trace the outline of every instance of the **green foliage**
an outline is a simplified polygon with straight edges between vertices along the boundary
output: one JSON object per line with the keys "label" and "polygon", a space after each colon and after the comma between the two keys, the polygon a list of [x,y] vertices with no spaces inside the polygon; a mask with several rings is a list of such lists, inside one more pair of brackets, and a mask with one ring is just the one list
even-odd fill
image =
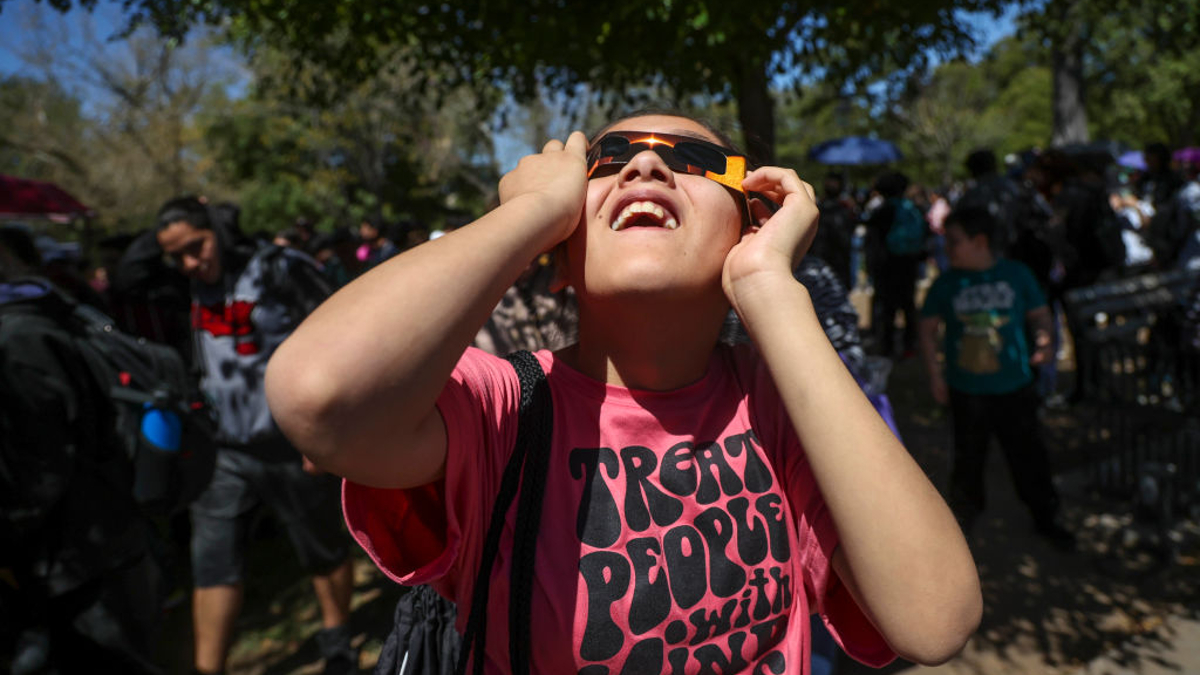
{"label": "green foliage", "polygon": [[[487,88],[501,81],[520,100],[528,100],[545,88],[567,93],[583,82],[605,91],[622,92],[649,84],[663,84],[682,99],[696,94],[739,103],[739,117],[762,154],[771,155],[774,133],[768,78],[783,76],[798,82],[815,74],[846,84],[866,82],[884,72],[921,70],[931,51],[946,56],[973,44],[973,37],[954,11],[1000,10],[1003,0],[941,0],[917,3],[875,0],[730,2],[713,0],[663,0],[659,2],[566,3],[562,0],[466,0],[454,3],[397,3],[380,0],[254,0],[124,0],[130,19],[155,24],[165,35],[182,36],[189,26],[202,22],[225,23],[251,49],[268,43],[297,53],[355,82],[385,64],[377,45],[405,46],[416,61],[432,68],[416,72],[418,92],[440,91],[449,80]],[[329,50],[328,40],[342,34],[355,37]],[[70,0],[51,0],[56,7],[70,6]],[[96,0],[78,0],[81,6],[92,6]]]}
{"label": "green foliage", "polygon": [[[36,24],[23,34],[28,39],[13,47],[27,65],[27,72],[39,73],[40,79],[14,78],[1,85],[6,97],[1,134],[5,168],[23,176],[56,182],[98,213],[93,226],[99,231],[126,231],[146,226],[163,200],[185,192],[218,196],[224,193],[222,186],[205,182],[204,156],[193,121],[200,108],[221,105],[223,81],[211,66],[209,45],[200,34],[186,47],[171,46],[149,32],[138,33],[119,43],[106,44],[90,34],[88,49],[71,44],[51,44],[43,36],[58,33],[55,26]],[[68,94],[63,89],[62,81],[72,81],[76,88]],[[81,99],[86,95],[88,104],[85,112]]]}
{"label": "green foliage", "polygon": [[998,156],[1030,149],[1048,147],[1052,133],[1052,120],[1049,114],[1052,86],[1050,69],[1040,65],[1018,73],[999,94],[982,117],[980,127],[987,129],[1003,129],[993,133],[996,139],[995,149]]}
{"label": "green foliage", "polygon": [[1136,147],[1147,141],[1162,141],[1174,146],[1193,145],[1200,141],[1200,57],[1195,48],[1200,30],[1200,0],[1165,0],[1146,4],[1135,0],[1052,0],[1033,6],[1022,18],[1022,31],[1047,49],[1076,41],[1082,54],[1089,130],[1094,138],[1123,141]]}
{"label": "green foliage", "polygon": [[[397,4],[378,0],[254,0],[124,0],[127,17],[152,24],[176,41],[201,24],[218,23],[250,61],[255,83],[245,99],[225,102],[209,88],[189,99],[191,107],[143,101],[126,109],[155,111],[155,121],[105,112],[103,122],[87,119],[67,96],[51,114],[61,147],[102,146],[134,157],[147,142],[174,128],[173,155],[141,160],[160,181],[167,175],[187,176],[182,188],[240,201],[251,226],[279,229],[301,214],[329,225],[373,213],[440,224],[480,212],[493,197],[498,173],[493,145],[494,120],[503,119],[530,151],[567,128],[596,129],[607,116],[641,105],[664,104],[702,113],[720,126],[776,145],[778,163],[795,167],[811,181],[827,169],[806,160],[812,144],[843,135],[874,135],[898,142],[907,158],[899,165],[918,182],[939,183],[963,177],[962,159],[973,147],[990,146],[1000,155],[1049,145],[1053,130],[1052,50],[1082,37],[1091,135],[1136,146],[1155,139],[1175,146],[1200,143],[1200,54],[1194,48],[1200,23],[1200,0],[1169,0],[1150,4],[1124,0],[1056,0],[1026,5],[1021,35],[1000,42],[978,62],[951,57],[973,41],[955,9],[995,10],[1005,3],[986,0],[905,3],[886,1],[717,3],[710,0],[665,0],[649,3],[565,3],[561,0]],[[15,154],[11,142],[34,134],[4,130],[32,128],[27,107],[0,108],[0,162],[52,165],[69,174],[68,164],[48,149]],[[140,212],[137,195],[105,184],[90,190],[100,204],[127,214]],[[128,170],[103,169],[158,201],[163,190],[128,163]],[[95,0],[43,0],[54,7],[93,6]],[[859,181],[869,181],[876,167],[851,173]],[[923,67],[934,52],[941,62],[933,69]]]}
{"label": "green foliage", "polygon": [[[247,222],[274,232],[302,215],[327,228],[337,224],[354,224],[371,213],[389,219],[413,219],[439,226],[462,212],[478,214],[493,197],[497,178],[487,123],[496,100],[464,86],[441,88],[437,96],[423,96],[420,88],[437,79],[437,73],[419,69],[408,48],[385,48],[372,60],[383,63],[375,72],[348,85],[340,73],[297,53],[261,46],[251,56],[256,86],[251,96],[225,111],[214,111],[207,121],[207,137],[216,158],[215,167],[222,180],[239,186],[236,199],[242,204]],[[330,38],[329,50],[336,51],[352,39]]]}
{"label": "green foliage", "polygon": [[1160,141],[1176,146],[1193,145],[1200,141],[1200,53],[1195,48],[1200,29],[1200,0],[1170,0],[1146,5],[1135,4],[1119,14],[1103,14],[1095,20],[1092,40],[1094,56],[1089,69],[1089,116],[1095,120],[1094,129],[1099,137],[1124,141],[1135,147],[1151,141]]}
{"label": "green foliage", "polygon": [[21,76],[10,76],[0,80],[0,173],[58,181],[83,171],[72,151],[83,141],[85,124],[79,100],[65,91],[55,83],[41,81]]}
{"label": "green foliage", "polygon": [[[869,135],[877,131],[877,123],[872,119],[868,99],[846,95],[828,86],[815,86],[803,90],[798,94],[785,97],[778,114],[778,135],[777,160],[780,165],[794,168],[805,180],[816,185],[829,168],[807,159],[812,146],[829,139],[853,135]],[[877,168],[848,169],[852,177],[866,182]]]}

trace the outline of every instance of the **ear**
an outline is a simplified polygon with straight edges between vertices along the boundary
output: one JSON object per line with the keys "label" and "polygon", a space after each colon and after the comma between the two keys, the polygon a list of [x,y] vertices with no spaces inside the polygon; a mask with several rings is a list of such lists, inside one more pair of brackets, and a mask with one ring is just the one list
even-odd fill
{"label": "ear", "polygon": [[566,289],[569,285],[568,263],[565,245],[565,242],[559,244],[547,254],[551,258],[549,263],[552,267],[553,273],[550,283],[550,291],[553,293],[558,293]]}

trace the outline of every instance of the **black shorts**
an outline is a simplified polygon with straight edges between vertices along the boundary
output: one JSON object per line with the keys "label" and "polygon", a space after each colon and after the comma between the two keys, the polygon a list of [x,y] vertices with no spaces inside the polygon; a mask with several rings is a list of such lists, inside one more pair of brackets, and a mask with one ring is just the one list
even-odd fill
{"label": "black shorts", "polygon": [[332,571],[348,558],[351,542],[343,524],[340,500],[340,479],[330,474],[311,475],[303,471],[299,461],[266,461],[240,451],[221,449],[218,454],[212,482],[191,506],[192,530],[191,552],[193,579],[196,587],[239,584],[244,578],[245,556],[252,516],[261,504],[269,506],[286,529],[303,569],[311,574],[322,575]]}

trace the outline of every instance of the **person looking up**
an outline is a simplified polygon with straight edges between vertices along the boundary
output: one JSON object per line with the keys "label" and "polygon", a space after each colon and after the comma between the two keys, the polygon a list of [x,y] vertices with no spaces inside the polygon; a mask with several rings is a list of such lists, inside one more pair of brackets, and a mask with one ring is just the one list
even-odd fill
{"label": "person looking up", "polygon": [[[404,584],[428,583],[458,604],[460,630],[468,619],[486,521],[516,434],[519,381],[509,363],[468,346],[507,289],[539,254],[555,249],[560,283],[574,287],[579,311],[578,340],[562,350],[536,352],[553,402],[553,429],[541,516],[520,526],[538,528],[530,618],[539,632],[529,660],[530,672],[661,672],[712,667],[728,673],[807,672],[811,613],[818,612],[851,656],[879,666],[899,655],[921,663],[941,663],[957,653],[980,620],[981,596],[975,565],[950,509],[870,404],[828,339],[794,270],[812,240],[817,218],[814,190],[791,170],[767,166],[745,173],[745,157],[711,128],[682,114],[640,113],[615,121],[589,141],[578,131],[521,160],[499,183],[500,205],[479,219],[392,259],[342,289],[312,314],[277,351],[267,370],[267,395],[282,429],[315,464],[345,477],[345,512],[352,531],[388,575]],[[489,604],[483,672],[510,673],[508,595],[498,591]],[[717,341],[731,305],[754,344],[724,347]],[[516,511],[508,512],[502,542],[514,535]],[[496,581],[508,578],[504,554],[492,572]],[[752,191],[781,206],[773,213]]]}

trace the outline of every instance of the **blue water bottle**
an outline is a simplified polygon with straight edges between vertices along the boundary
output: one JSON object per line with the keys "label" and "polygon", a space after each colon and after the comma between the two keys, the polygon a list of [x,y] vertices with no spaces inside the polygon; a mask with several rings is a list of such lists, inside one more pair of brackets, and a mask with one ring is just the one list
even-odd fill
{"label": "blue water bottle", "polygon": [[159,449],[165,451],[176,451],[180,449],[182,438],[182,421],[175,412],[161,408],[157,408],[148,403],[144,407],[144,411],[141,422],[141,431],[144,438]]}

